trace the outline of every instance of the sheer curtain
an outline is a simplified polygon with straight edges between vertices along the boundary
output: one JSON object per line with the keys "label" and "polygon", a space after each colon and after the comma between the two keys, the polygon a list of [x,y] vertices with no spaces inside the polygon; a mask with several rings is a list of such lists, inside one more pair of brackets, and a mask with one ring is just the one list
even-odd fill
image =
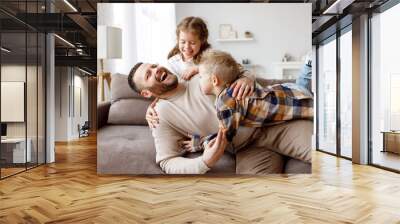
{"label": "sheer curtain", "polygon": [[175,4],[135,4],[136,28],[136,44],[137,60],[145,62],[158,63],[162,64],[166,62],[167,55],[174,45],[176,41],[175,33],[176,27]]}

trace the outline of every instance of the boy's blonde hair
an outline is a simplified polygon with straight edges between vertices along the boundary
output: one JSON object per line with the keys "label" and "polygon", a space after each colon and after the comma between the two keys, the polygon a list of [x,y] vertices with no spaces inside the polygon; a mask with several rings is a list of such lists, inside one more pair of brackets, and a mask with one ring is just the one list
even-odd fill
{"label": "boy's blonde hair", "polygon": [[224,84],[229,84],[236,80],[239,76],[241,70],[240,66],[230,54],[222,51],[209,49],[205,51],[202,55],[200,62],[200,66],[203,66],[204,69],[206,69],[206,73],[211,75],[212,74],[216,75]]}

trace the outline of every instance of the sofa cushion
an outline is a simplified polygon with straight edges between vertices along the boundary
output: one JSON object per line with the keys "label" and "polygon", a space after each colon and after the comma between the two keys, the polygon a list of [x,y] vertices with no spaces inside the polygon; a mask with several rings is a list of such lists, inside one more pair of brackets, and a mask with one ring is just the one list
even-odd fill
{"label": "sofa cushion", "polygon": [[155,161],[155,148],[151,132],[147,126],[108,125],[99,130],[97,134],[98,135],[97,140],[97,170],[99,174],[161,174],[163,173]]}
{"label": "sofa cushion", "polygon": [[151,102],[146,100],[140,99],[130,98],[132,99],[121,99],[112,103],[110,107],[108,118],[108,124],[125,125],[147,125],[147,122],[145,118],[146,111],[148,107]]}
{"label": "sofa cushion", "polygon": [[123,74],[117,73],[112,75],[111,80],[111,101],[112,103],[116,101],[121,99],[134,98],[145,99],[139,94],[132,90],[129,85],[127,79],[128,76]]}
{"label": "sofa cushion", "polygon": [[[155,148],[150,129],[146,126],[120,125],[107,125],[97,131],[97,172],[100,174],[163,174],[163,172],[155,161]],[[227,151],[212,169],[207,173],[225,173],[223,174],[235,173],[235,164],[233,156]],[[191,158],[201,156],[201,153],[193,153],[185,155]]]}
{"label": "sofa cushion", "polygon": [[108,124],[125,125],[146,125],[145,114],[148,107],[151,101],[148,99],[141,96],[131,89],[128,83],[127,79],[127,75],[117,73],[112,75],[111,82],[111,104],[108,116]]}

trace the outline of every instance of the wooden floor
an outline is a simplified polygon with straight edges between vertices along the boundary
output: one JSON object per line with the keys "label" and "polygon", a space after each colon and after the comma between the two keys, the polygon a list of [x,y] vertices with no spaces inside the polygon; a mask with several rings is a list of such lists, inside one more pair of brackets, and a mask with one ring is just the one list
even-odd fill
{"label": "wooden floor", "polygon": [[391,168],[396,170],[400,170],[400,154],[398,154],[390,152],[382,152],[378,150],[377,150],[373,152],[373,163],[379,165]]}
{"label": "wooden floor", "polygon": [[1,168],[1,176],[2,178],[5,177],[21,172],[26,170],[26,168],[24,167],[22,168]]}
{"label": "wooden floor", "polygon": [[0,223],[172,223],[374,223],[400,223],[400,175],[368,166],[352,165],[350,161],[341,159],[321,153],[315,152],[313,156],[313,175],[273,175],[265,177],[241,176],[237,177],[156,177],[110,176],[96,176],[96,148],[95,137],[67,144],[57,144],[56,153],[57,163],[40,167],[0,181]]}

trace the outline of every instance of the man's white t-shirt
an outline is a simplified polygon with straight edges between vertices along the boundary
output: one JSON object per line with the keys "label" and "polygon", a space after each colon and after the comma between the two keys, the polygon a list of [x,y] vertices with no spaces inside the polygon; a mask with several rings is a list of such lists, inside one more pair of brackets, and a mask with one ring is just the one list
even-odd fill
{"label": "man's white t-shirt", "polygon": [[[194,76],[190,81],[182,81],[181,83],[186,88],[183,88],[173,96],[165,100],[161,99],[157,102],[155,108],[159,117],[159,124],[152,132],[155,141],[156,153],[156,162],[159,164],[163,171],[169,174],[201,174],[206,173],[209,169],[203,161],[202,156],[195,158],[187,158],[183,157],[185,152],[181,150],[178,141],[191,134],[197,134],[201,136],[206,136],[218,132],[218,121],[214,104],[215,97],[209,96],[202,94],[199,83],[199,76]],[[232,142],[238,149],[244,146],[255,129],[255,128],[240,127],[237,134]]]}

